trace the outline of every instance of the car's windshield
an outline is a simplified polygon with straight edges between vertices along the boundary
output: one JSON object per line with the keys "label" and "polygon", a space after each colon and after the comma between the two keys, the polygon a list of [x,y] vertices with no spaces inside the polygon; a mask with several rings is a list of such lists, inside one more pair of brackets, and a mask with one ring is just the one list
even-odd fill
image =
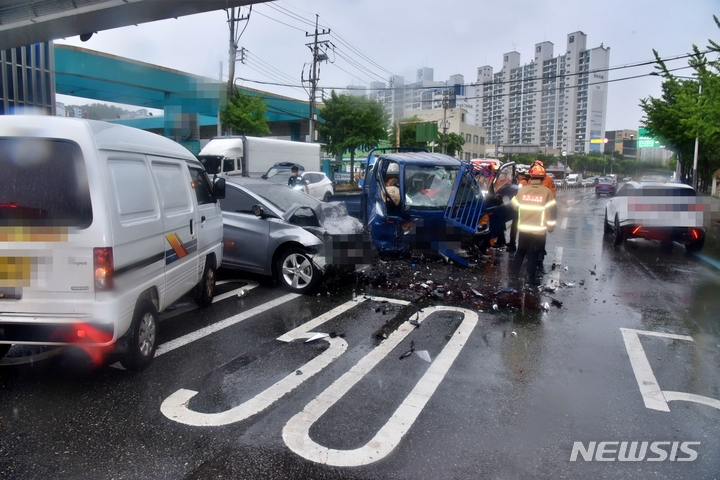
{"label": "car's windshield", "polygon": [[404,181],[405,199],[406,205],[414,208],[427,209],[444,208],[447,206],[458,172],[458,167],[432,166],[408,165],[404,168],[405,177]]}
{"label": "car's windshield", "polygon": [[693,197],[697,195],[694,190],[690,188],[661,187],[656,187],[648,188],[646,187],[641,189],[634,189],[634,196],[655,197]]}
{"label": "car's windshield", "polygon": [[299,204],[308,206],[314,209],[318,209],[321,202],[299,191],[280,184],[269,182],[262,182],[244,185],[249,191],[261,197],[267,202],[284,212],[288,210],[295,204]]}

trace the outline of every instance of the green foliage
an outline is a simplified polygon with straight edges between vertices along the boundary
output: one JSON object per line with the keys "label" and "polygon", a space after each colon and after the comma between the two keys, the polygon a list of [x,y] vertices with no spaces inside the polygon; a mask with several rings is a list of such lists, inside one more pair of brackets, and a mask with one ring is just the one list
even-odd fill
{"label": "green foliage", "polygon": [[[455,157],[459,153],[463,152],[463,147],[465,143],[465,138],[457,133],[452,132],[447,134],[445,140],[446,146],[446,154]],[[438,135],[438,136],[436,141],[438,145],[442,146],[442,131]]]}
{"label": "green foliage", "polygon": [[262,97],[248,94],[236,89],[235,93],[226,107],[221,110],[220,114],[221,120],[224,126],[231,129],[236,133],[247,135],[261,136],[270,134],[271,131],[268,125],[268,120],[265,116],[267,105]]}
{"label": "green foliage", "polygon": [[[400,137],[398,146],[403,147],[428,148],[428,142],[418,142],[416,139],[417,124],[424,122],[419,117],[415,116],[401,119],[400,122]],[[397,140],[397,123],[394,123],[391,128],[390,140],[393,145],[395,145]]]}
{"label": "green foliage", "polygon": [[110,120],[117,119],[131,111],[129,111],[117,106],[97,103],[86,105],[66,105],[66,111],[72,111],[76,106],[88,114],[88,118],[94,120]]}
{"label": "green foliage", "polygon": [[325,123],[318,123],[317,130],[320,136],[326,144],[324,149],[330,154],[336,156],[346,153],[350,153],[351,163],[351,171],[354,171],[354,158],[356,150],[369,150],[377,147],[380,141],[387,138],[388,117],[383,107],[379,102],[362,97],[347,95],[339,95],[333,90],[330,98],[326,100],[324,106],[319,112]]}
{"label": "green foliage", "polygon": [[[649,97],[641,100],[640,105],[644,112],[643,126],[677,153],[683,175],[692,168],[695,143],[695,139],[699,139],[698,176],[706,187],[709,183],[711,174],[720,167],[720,61],[707,59],[697,46],[693,45],[688,63],[693,70],[695,79],[680,78],[672,74],[661,59],[657,51],[654,51],[657,63],[656,69],[659,75],[663,77],[662,94],[660,98]],[[720,53],[720,45],[709,39],[708,51],[716,54]],[[713,16],[715,23],[720,28],[718,17]]]}

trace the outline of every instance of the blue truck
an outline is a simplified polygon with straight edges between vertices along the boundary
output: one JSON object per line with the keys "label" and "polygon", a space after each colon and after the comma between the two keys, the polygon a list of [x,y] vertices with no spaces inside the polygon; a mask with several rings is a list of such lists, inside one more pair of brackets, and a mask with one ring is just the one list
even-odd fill
{"label": "blue truck", "polygon": [[453,157],[420,149],[401,148],[374,149],[368,156],[362,188],[359,193],[333,196],[333,200],[345,201],[349,213],[362,221],[369,229],[373,245],[380,254],[394,254],[417,250],[433,250],[465,266],[468,262],[459,252],[468,240],[481,248],[491,244],[491,240],[503,235],[506,222],[512,219],[514,212],[510,206],[510,200],[518,190],[513,163],[504,164],[496,171],[482,169],[470,162],[463,162]]}

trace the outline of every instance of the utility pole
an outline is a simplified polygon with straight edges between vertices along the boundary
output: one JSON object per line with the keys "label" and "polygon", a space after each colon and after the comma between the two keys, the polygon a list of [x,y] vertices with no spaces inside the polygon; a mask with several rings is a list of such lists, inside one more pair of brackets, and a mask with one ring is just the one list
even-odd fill
{"label": "utility pole", "polygon": [[235,62],[240,59],[244,64],[246,50],[241,48],[241,57],[238,59],[238,44],[243,31],[238,28],[238,23],[249,21],[252,9],[252,5],[247,16],[240,15],[240,8],[231,8],[226,11],[228,19],[228,24],[230,32],[229,39],[229,54],[227,94],[227,101],[230,102],[235,91],[234,79],[235,77]]}
{"label": "utility pole", "polygon": [[443,93],[443,107],[444,111],[443,118],[443,124],[442,147],[442,153],[445,154],[447,153],[446,136],[448,128],[447,118],[448,98],[448,92],[447,87]]}
{"label": "utility pole", "polygon": [[309,125],[309,137],[308,142],[315,142],[315,127],[316,93],[318,80],[318,63],[322,61],[328,61],[327,54],[319,52],[319,47],[328,45],[330,41],[322,41],[318,42],[318,35],[326,35],[330,33],[330,29],[319,31],[318,26],[319,17],[316,13],[316,22],[314,34],[306,33],[306,37],[314,37],[312,43],[306,44],[311,50],[313,54],[313,62],[310,83],[309,114],[310,112]]}

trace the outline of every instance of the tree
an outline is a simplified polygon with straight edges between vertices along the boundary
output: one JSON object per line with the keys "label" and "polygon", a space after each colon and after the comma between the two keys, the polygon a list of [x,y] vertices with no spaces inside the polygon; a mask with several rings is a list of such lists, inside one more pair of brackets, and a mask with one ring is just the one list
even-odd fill
{"label": "tree", "polygon": [[[398,146],[402,147],[423,148],[428,148],[428,142],[421,142],[417,141],[417,126],[418,124],[427,122],[414,115],[413,117],[407,117],[400,120],[400,137]],[[391,130],[391,143],[396,144],[397,140],[397,123],[393,123]],[[441,145],[441,138],[437,145]]]}
{"label": "tree", "polygon": [[[462,153],[465,142],[466,141],[464,137],[454,132],[451,132],[445,135],[446,154],[455,157],[457,153]],[[439,132],[436,142],[438,145],[442,145],[442,134],[443,133]]]}
{"label": "tree", "polygon": [[387,138],[388,116],[385,111],[383,105],[376,101],[362,97],[340,94],[332,90],[331,95],[319,112],[324,122],[317,125],[318,134],[326,141],[325,151],[334,156],[350,153],[350,168],[354,178],[354,159],[356,150],[369,150],[376,147],[380,141]]}
{"label": "tree", "polygon": [[262,97],[248,94],[236,89],[230,101],[226,107],[222,109],[220,114],[222,123],[230,129],[241,134],[259,136],[267,135],[271,133],[265,113],[267,109],[267,105]]}
{"label": "tree", "polygon": [[73,105],[66,105],[66,111],[72,111],[76,106],[87,113],[89,119],[96,120],[113,120],[119,118],[123,115],[131,112],[122,108],[112,105],[97,103],[79,106]]}
{"label": "tree", "polygon": [[[709,183],[711,173],[720,166],[720,62],[708,60],[705,53],[693,44],[688,63],[695,71],[694,75],[697,79],[682,79],[672,74],[661,59],[657,51],[654,51],[657,63],[657,73],[664,78],[661,97],[642,99],[640,105],[645,114],[642,121],[643,125],[677,153],[683,178],[693,163],[695,140],[699,140],[698,177],[704,187]],[[708,52],[720,53],[720,45],[709,39]],[[720,21],[714,16],[715,23],[720,29]]]}

